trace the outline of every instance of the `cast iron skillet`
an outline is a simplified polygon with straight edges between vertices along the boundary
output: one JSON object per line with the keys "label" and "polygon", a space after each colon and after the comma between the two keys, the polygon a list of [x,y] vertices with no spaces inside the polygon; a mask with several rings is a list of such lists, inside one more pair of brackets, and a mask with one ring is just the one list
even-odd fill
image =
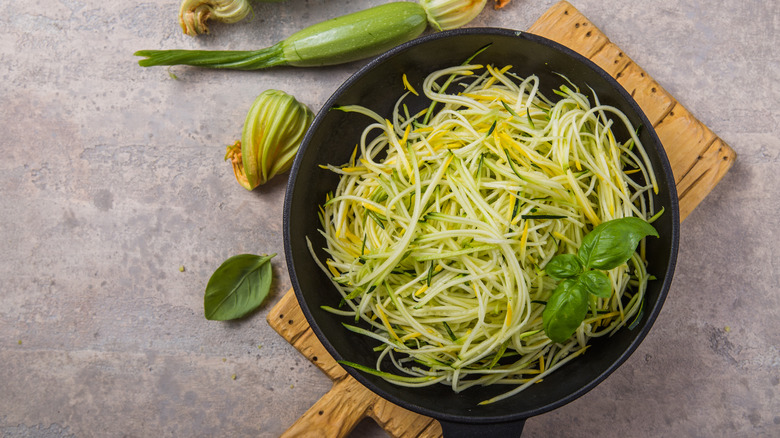
{"label": "cast iron skillet", "polygon": [[[326,245],[318,232],[318,207],[337,183],[337,175],[318,167],[326,163],[337,165],[346,163],[369,119],[363,115],[328,110],[337,105],[361,104],[386,117],[392,114],[393,105],[403,92],[401,76],[404,72],[412,84],[421,84],[424,77],[434,70],[460,64],[479,49],[491,45],[472,62],[501,66],[512,64],[514,72],[523,77],[533,74],[540,76],[542,93],[553,98],[551,90],[565,83],[564,75],[586,93],[592,87],[602,102],[620,108],[640,130],[640,137],[648,152],[658,178],[659,192],[655,199],[656,207],[666,209],[655,225],[661,237],[647,239],[648,270],[659,279],[649,283],[643,319],[633,331],[625,329],[608,339],[596,339],[585,355],[571,362],[541,382],[512,397],[490,405],[478,406],[479,402],[509,389],[505,386],[472,388],[457,395],[445,384],[416,389],[397,386],[376,377],[347,368],[349,373],[373,392],[402,407],[439,420],[446,437],[469,436],[519,436],[526,419],[564,405],[592,389],[626,360],[646,335],[660,310],[671,282],[678,248],[679,220],[677,197],[670,165],[654,130],[631,96],[609,75],[587,59],[552,41],[530,34],[496,28],[470,28],[432,34],[402,45],[374,59],[343,84],[326,103],[313,122],[296,157],[288,183],[284,211],[284,234],[286,259],[296,296],[311,327],[333,357],[372,366],[375,362],[374,341],[346,330],[341,324],[348,320],[323,311],[322,305],[336,306],[341,298],[328,279],[315,264],[307,247],[306,236],[318,250]],[[423,98],[406,100],[412,112],[427,105]],[[627,134],[616,131],[618,138],[627,138]],[[325,260],[325,254],[320,250],[319,259]]]}

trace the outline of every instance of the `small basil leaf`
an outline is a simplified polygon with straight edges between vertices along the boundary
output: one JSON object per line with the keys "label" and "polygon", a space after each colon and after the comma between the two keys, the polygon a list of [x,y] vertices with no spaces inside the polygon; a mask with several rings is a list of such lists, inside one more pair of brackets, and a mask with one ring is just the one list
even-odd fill
{"label": "small basil leaf", "polygon": [[589,293],[600,298],[610,298],[612,294],[612,285],[610,279],[603,271],[595,270],[590,270],[583,273],[579,276],[578,280]]}
{"label": "small basil leaf", "polygon": [[272,277],[272,267],[270,261],[276,254],[261,256],[249,254],[242,254],[229,258],[218,267],[211,277],[206,287],[204,298],[204,308],[206,320],[230,320],[242,317],[259,307],[269,293]]}
{"label": "small basil leaf", "polygon": [[547,274],[556,279],[561,279],[573,277],[579,274],[582,270],[582,266],[577,256],[573,254],[562,254],[554,256],[545,267]]}
{"label": "small basil leaf", "polygon": [[582,243],[578,251],[579,258],[585,268],[595,268],[605,270],[610,270],[626,262],[634,252],[640,240],[647,236],[659,237],[654,227],[642,219],[634,217],[628,217],[604,222],[597,226],[583,238]]}
{"label": "small basil leaf", "polygon": [[578,328],[586,316],[588,307],[588,294],[580,283],[573,279],[566,279],[559,283],[547,303],[542,315],[543,321],[543,327],[546,334],[553,342],[560,343],[565,342]]}

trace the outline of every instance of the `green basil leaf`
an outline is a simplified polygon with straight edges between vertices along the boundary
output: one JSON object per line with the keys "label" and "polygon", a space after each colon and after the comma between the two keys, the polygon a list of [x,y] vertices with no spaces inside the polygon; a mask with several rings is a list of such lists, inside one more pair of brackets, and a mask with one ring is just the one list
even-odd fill
{"label": "green basil leaf", "polygon": [[589,293],[600,298],[610,298],[612,294],[612,285],[610,279],[603,271],[595,270],[590,270],[583,273],[579,276],[578,280]]}
{"label": "green basil leaf", "polygon": [[634,217],[628,217],[604,222],[597,226],[583,238],[582,243],[578,251],[578,256],[584,267],[606,270],[614,269],[627,261],[635,251],[640,240],[647,236],[659,236],[654,227],[642,219]]}
{"label": "green basil leaf", "polygon": [[206,287],[204,298],[204,308],[206,320],[227,320],[236,319],[244,316],[260,306],[269,293],[272,277],[272,267],[270,261],[276,254],[261,256],[249,254],[241,254],[229,258],[218,267],[211,277]]}
{"label": "green basil leaf", "polygon": [[549,261],[545,267],[547,274],[556,279],[561,279],[573,277],[582,272],[582,266],[577,256],[573,254],[561,254],[555,256]]}
{"label": "green basil leaf", "polygon": [[588,307],[588,295],[581,283],[573,279],[566,279],[559,283],[548,301],[542,315],[543,321],[543,327],[546,334],[553,342],[560,343],[565,342],[578,328],[586,316]]}

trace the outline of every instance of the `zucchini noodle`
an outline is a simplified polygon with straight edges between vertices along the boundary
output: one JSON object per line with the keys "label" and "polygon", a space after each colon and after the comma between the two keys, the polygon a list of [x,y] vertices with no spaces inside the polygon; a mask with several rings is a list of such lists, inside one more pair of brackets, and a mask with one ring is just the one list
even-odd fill
{"label": "zucchini noodle", "polygon": [[[321,166],[341,175],[337,189],[328,195],[320,210],[321,233],[326,240],[327,261],[316,260],[343,297],[339,306],[325,308],[337,315],[354,317],[355,324],[345,324],[348,329],[378,341],[376,368],[345,363],[400,385],[419,386],[443,383],[458,392],[475,385],[504,384],[515,387],[485,404],[513,395],[585,352],[590,338],[608,336],[640,318],[647,281],[652,278],[646,271],[642,245],[626,264],[607,272],[614,292],[609,299],[592,297],[587,317],[571,338],[561,345],[551,342],[542,330],[542,312],[557,283],[543,269],[555,254],[576,253],[583,236],[603,221],[630,216],[654,220],[653,192],[658,193],[652,167],[632,125],[617,108],[601,104],[593,91],[593,102],[571,83],[554,90],[556,102],[542,95],[538,77],[519,78],[504,68],[472,64],[447,68],[428,75],[420,89],[433,103],[428,109],[411,115],[403,100],[413,88],[399,99],[389,120],[362,106],[345,106],[337,109],[363,114],[370,119],[348,164]],[[613,123],[623,124],[630,136],[623,144],[614,139]],[[457,94],[446,89],[460,87]]]}

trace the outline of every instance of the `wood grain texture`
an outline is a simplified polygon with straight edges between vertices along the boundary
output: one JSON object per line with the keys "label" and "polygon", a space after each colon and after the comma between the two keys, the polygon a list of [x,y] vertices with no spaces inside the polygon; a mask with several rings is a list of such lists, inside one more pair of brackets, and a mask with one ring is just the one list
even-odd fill
{"label": "wood grain texture", "polygon": [[385,400],[380,398],[378,403],[374,404],[369,414],[390,436],[394,437],[413,438],[415,437],[424,438],[442,437],[442,430],[438,421],[432,419],[409,411]]}
{"label": "wood grain texture", "polygon": [[529,28],[528,32],[539,35],[560,43],[588,58],[590,58],[609,43],[609,39],[601,32],[583,15],[567,2],[562,1],[550,8]]}
{"label": "wood grain texture", "polygon": [[338,380],[348,376],[341,366],[332,358],[325,348],[319,341],[308,323],[298,303],[293,290],[289,290],[282,298],[270,311],[266,318],[269,325],[329,377],[334,380]]}
{"label": "wood grain texture", "polygon": [[[550,8],[528,31],[554,40],[589,58],[615,78],[634,98],[645,113],[655,129],[669,157],[678,191],[681,220],[688,216],[710,192],[730,168],[736,158],[734,151],[696,118],[614,44],[589,20],[566,1],[562,1]],[[283,437],[345,437],[366,416],[373,418],[390,436],[398,438],[427,437],[442,437],[442,431],[438,421],[414,413],[388,402],[369,391],[354,379],[330,356],[309,327],[296,299],[294,292],[290,289],[267,316],[268,324],[334,381],[334,387],[287,430]]]}
{"label": "wood grain texture", "polygon": [[285,438],[312,437],[346,437],[367,413],[377,401],[378,396],[368,390],[353,378],[343,378],[335,381],[333,387],[296,421],[281,437]]}

